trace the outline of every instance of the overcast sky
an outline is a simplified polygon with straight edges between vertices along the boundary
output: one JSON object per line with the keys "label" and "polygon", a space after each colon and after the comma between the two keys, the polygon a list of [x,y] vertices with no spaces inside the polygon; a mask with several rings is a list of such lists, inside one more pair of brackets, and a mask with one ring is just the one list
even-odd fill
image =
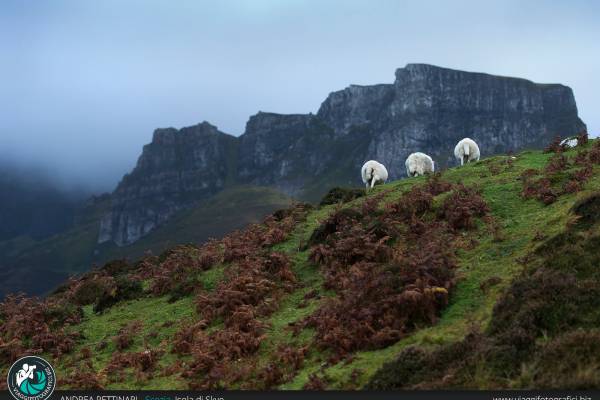
{"label": "overcast sky", "polygon": [[573,88],[581,116],[592,134],[600,133],[600,23],[600,1],[465,1],[233,0],[198,1],[104,0],[43,1],[1,0],[0,11],[0,157],[36,164],[66,181],[85,184],[98,190],[112,189],[122,175],[133,167],[144,143],[150,142],[153,129],[160,127],[183,127],[207,120],[229,134],[240,135],[249,116],[260,110],[284,113],[315,112],[329,92],[354,84],[393,83],[395,69],[408,63],[423,62],[453,68],[526,78],[542,83],[562,83]]}

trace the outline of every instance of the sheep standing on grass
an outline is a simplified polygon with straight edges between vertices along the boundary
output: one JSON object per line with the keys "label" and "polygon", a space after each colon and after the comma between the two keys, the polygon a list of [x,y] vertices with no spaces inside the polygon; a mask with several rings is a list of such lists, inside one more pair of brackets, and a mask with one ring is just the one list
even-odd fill
{"label": "sheep standing on grass", "polygon": [[374,160],[366,161],[361,170],[362,180],[366,185],[366,189],[373,188],[375,184],[382,184],[386,182],[388,177],[388,172],[384,165]]}
{"label": "sheep standing on grass", "polygon": [[559,145],[560,146],[567,149],[570,148],[576,147],[578,144],[578,137],[576,136],[572,136],[561,141]]}
{"label": "sheep standing on grass", "polygon": [[480,157],[480,151],[478,146],[476,142],[469,138],[463,138],[456,146],[454,152],[455,157],[460,160],[461,166],[469,162],[474,161],[478,161]]}
{"label": "sheep standing on grass", "polygon": [[407,176],[410,177],[422,176],[428,173],[434,173],[434,162],[431,157],[426,154],[420,152],[416,152],[409,155],[405,163],[406,168]]}

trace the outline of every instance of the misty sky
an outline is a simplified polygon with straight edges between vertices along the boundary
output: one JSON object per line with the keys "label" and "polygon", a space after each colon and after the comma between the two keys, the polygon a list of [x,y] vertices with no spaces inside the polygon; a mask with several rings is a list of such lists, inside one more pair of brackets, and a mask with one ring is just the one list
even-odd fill
{"label": "misty sky", "polygon": [[600,23],[600,1],[403,1],[293,0],[199,1],[103,0],[43,1],[1,0],[0,11],[0,158],[35,165],[57,176],[63,182],[82,184],[96,190],[112,189],[124,173],[130,170],[155,127],[181,127],[207,120],[230,134],[241,135],[248,117],[260,110],[284,113],[315,112],[329,92],[354,84],[393,83],[395,69],[411,62],[424,62],[452,68],[521,77],[544,83],[562,83],[573,88],[581,116],[594,136],[600,133]]}

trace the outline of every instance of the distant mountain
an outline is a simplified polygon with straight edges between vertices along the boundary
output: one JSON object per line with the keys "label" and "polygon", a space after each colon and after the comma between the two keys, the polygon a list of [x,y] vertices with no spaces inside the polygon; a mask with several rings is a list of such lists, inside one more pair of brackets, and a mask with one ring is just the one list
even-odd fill
{"label": "distant mountain", "polygon": [[260,112],[249,119],[244,134],[237,138],[222,132],[207,122],[179,130],[171,128],[155,130],[152,143],[146,145],[135,169],[123,179],[111,197],[111,210],[103,216],[98,243],[113,242],[120,246],[131,244],[167,221],[175,213],[232,185],[245,184],[274,187],[290,196],[305,200],[316,200],[330,187],[336,185],[352,185],[360,183],[359,168],[367,159],[377,159],[388,167],[391,180],[405,176],[404,161],[410,152],[421,151],[431,154],[440,169],[453,164],[452,152],[456,142],[467,135],[479,143],[483,156],[541,147],[557,135],[572,135],[587,128],[578,116],[572,89],[559,84],[538,84],[522,79],[460,71],[423,64],[409,64],[397,70],[395,83],[366,86],[353,85],[329,95],[316,114],[296,114],[288,115]]}
{"label": "distant mountain", "polygon": [[23,236],[37,240],[42,239],[64,230],[71,226],[76,212],[83,202],[84,194],[62,189],[38,171],[32,170],[25,170],[3,162],[0,166],[0,241]]}

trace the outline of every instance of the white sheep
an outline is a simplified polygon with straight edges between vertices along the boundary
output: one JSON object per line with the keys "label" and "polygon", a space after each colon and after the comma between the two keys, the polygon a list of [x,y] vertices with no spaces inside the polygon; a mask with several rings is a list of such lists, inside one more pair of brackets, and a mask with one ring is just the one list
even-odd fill
{"label": "white sheep", "polygon": [[572,148],[577,146],[578,142],[578,138],[576,137],[570,137],[565,139],[560,142],[560,146],[566,148]]}
{"label": "white sheep", "polygon": [[373,188],[375,184],[385,183],[388,178],[388,174],[387,170],[384,165],[374,160],[366,161],[361,170],[362,180],[366,185],[366,189]]}
{"label": "white sheep", "polygon": [[465,162],[478,161],[480,157],[480,151],[478,146],[475,141],[469,138],[465,138],[459,141],[454,150],[454,154],[456,158],[460,160],[462,166]]}
{"label": "white sheep", "polygon": [[427,173],[434,173],[434,162],[431,157],[426,154],[420,152],[416,152],[409,155],[405,163],[407,175],[409,177],[423,176]]}

